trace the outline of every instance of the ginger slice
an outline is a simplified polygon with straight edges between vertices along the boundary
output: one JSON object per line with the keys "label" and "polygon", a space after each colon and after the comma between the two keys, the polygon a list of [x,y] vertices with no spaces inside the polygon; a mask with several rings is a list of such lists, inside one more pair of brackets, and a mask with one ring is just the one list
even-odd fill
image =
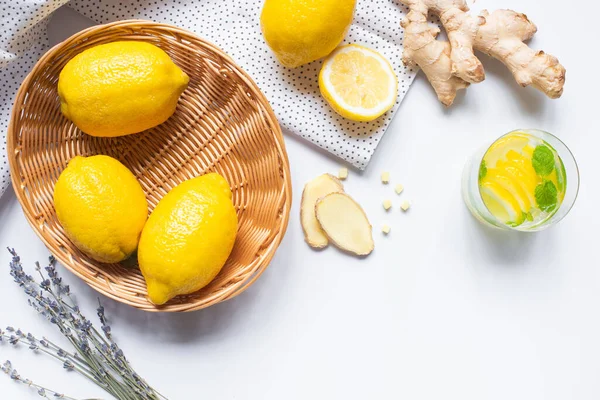
{"label": "ginger slice", "polygon": [[315,211],[315,205],[318,199],[332,193],[344,191],[343,185],[337,178],[330,174],[323,174],[314,179],[306,184],[303,193],[301,203],[301,224],[304,232],[305,240],[312,248],[323,248],[327,246],[329,242],[320,225],[316,218]]}
{"label": "ginger slice", "polygon": [[372,227],[366,215],[360,205],[354,201],[351,197],[344,193],[331,193],[318,200],[315,207],[317,219],[326,235],[333,244],[340,249],[355,255],[361,256],[365,256],[371,253],[374,248],[374,244],[372,236]]}

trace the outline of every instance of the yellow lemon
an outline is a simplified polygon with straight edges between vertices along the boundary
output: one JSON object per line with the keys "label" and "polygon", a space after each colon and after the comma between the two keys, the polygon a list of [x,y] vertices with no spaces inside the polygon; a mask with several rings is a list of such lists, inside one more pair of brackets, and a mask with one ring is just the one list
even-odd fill
{"label": "yellow lemon", "polygon": [[376,51],[357,45],[352,44],[340,47],[325,60],[319,76],[319,85],[321,93],[333,109],[343,117],[356,121],[371,121],[377,118],[392,108],[396,102],[398,86],[397,78],[389,61]]}
{"label": "yellow lemon", "polygon": [[351,24],[353,16],[356,0],[266,0],[261,13],[261,27],[265,40],[280,62],[287,67],[294,68],[326,56],[332,52],[344,38]]}
{"label": "yellow lemon", "polygon": [[173,189],[159,202],[147,221],[141,236],[138,252],[139,266],[146,280],[149,298],[154,304],[161,305],[177,295],[193,293],[205,286],[214,279],[224,265],[232,250],[237,232],[238,219],[232,200],[232,193],[226,180],[219,174],[211,173],[184,182]]}
{"label": "yellow lemon", "polygon": [[187,86],[189,78],[171,59],[163,50],[149,43],[132,41],[122,41],[95,46],[77,55],[66,64],[59,76],[58,87],[62,113],[84,132],[93,136],[114,137],[140,132],[163,123],[174,113],[178,99]]}
{"label": "yellow lemon", "polygon": [[148,214],[148,207],[145,195],[140,184],[132,173],[116,159],[103,155],[84,157],[78,156],[72,159],[59,177],[54,189],[54,204],[58,218],[70,240],[83,252],[99,262],[114,263],[124,260],[136,250],[140,236]]}

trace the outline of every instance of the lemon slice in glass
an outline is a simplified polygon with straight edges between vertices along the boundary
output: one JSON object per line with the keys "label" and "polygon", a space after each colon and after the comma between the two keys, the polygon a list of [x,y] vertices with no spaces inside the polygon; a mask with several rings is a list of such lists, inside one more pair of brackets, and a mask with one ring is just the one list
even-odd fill
{"label": "lemon slice in glass", "polygon": [[497,218],[504,223],[513,226],[517,226],[524,222],[525,218],[525,213],[522,211],[518,202],[509,191],[493,181],[486,181],[481,184],[480,191],[483,202],[490,212]]}
{"label": "lemon slice in glass", "polygon": [[359,45],[352,44],[339,47],[325,60],[319,76],[319,84],[321,93],[334,110],[342,116],[355,121],[371,121],[379,117],[394,106],[397,97],[398,81],[392,67],[386,58],[377,52]]}

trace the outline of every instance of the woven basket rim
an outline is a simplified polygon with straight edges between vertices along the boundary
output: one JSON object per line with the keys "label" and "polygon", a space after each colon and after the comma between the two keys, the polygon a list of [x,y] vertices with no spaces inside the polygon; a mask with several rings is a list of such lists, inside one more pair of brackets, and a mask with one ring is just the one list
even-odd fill
{"label": "woven basket rim", "polygon": [[[112,299],[147,311],[164,312],[195,311],[235,297],[252,285],[262,274],[270,263],[287,230],[292,199],[292,190],[288,156],[285,147],[282,131],[277,119],[267,99],[250,76],[226,53],[214,44],[185,29],[172,25],[141,19],[129,19],[90,27],[76,33],[49,49],[38,61],[24,79],[15,96],[7,130],[7,149],[9,162],[11,181],[15,194],[24,211],[26,219],[41,240],[52,253],[67,269],[85,282],[95,290]],[[108,291],[87,279],[81,271],[73,265],[69,253],[52,251],[53,244],[39,232],[33,213],[26,212],[26,204],[31,205],[20,182],[21,178],[18,174],[17,157],[19,151],[16,147],[19,135],[14,126],[20,112],[23,101],[30,88],[34,77],[46,66],[47,62],[59,54],[65,47],[74,45],[93,33],[112,28],[124,28],[141,25],[145,28],[158,28],[192,37],[205,47],[213,51],[234,67],[232,71],[245,83],[252,94],[252,98],[260,103],[266,112],[280,159],[280,171],[284,185],[279,197],[283,206],[276,233],[269,238],[269,244],[261,252],[262,257],[254,259],[249,265],[260,264],[256,270],[243,279],[228,286],[227,290],[216,292],[206,298],[200,306],[183,303],[165,307],[140,307],[127,301],[116,291]]]}

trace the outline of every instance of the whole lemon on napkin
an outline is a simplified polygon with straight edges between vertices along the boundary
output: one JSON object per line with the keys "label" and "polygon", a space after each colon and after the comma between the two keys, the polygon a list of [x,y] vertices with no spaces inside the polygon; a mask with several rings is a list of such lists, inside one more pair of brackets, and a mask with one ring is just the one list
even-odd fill
{"label": "whole lemon on napkin", "polygon": [[131,172],[117,160],[108,156],[99,155],[88,157],[78,156],[72,159],[60,175],[54,189],[54,204],[58,218],[70,240],[82,251],[97,261],[109,263],[119,262],[127,258],[136,250],[140,236],[148,215],[148,206],[142,186]]}
{"label": "whole lemon on napkin", "polygon": [[154,304],[161,305],[177,295],[193,293],[205,286],[215,278],[227,260],[233,248],[237,232],[238,222],[229,185],[223,177],[216,173],[210,173],[184,182],[174,188],[160,200],[144,227],[139,244],[138,255],[139,266],[146,281],[149,298]]}
{"label": "whole lemon on napkin", "polygon": [[266,0],[263,7],[261,17],[261,28],[266,41],[280,62],[287,67],[294,68],[326,56],[333,51],[344,38],[352,22],[356,0]]}
{"label": "whole lemon on napkin", "polygon": [[171,59],[163,50],[149,43],[132,41],[121,41],[96,46],[82,52],[69,61],[60,73],[58,85],[62,113],[84,132],[93,136],[114,137],[140,132],[163,123],[174,113],[178,99],[187,86],[189,78]]}

